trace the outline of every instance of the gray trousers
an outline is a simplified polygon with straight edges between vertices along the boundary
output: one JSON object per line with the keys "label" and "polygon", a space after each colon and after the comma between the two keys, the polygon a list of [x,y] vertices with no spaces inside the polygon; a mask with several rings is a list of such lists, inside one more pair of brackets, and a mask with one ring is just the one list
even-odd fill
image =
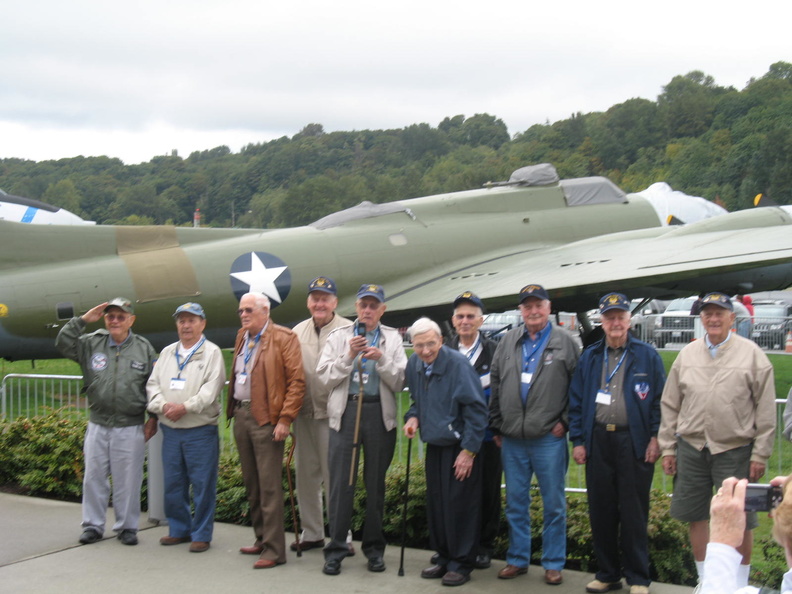
{"label": "gray trousers", "polygon": [[136,425],[125,427],[108,427],[89,422],[84,441],[85,473],[83,483],[82,514],[82,528],[92,528],[100,534],[104,533],[106,514],[111,492],[110,477],[112,476],[112,491],[115,520],[113,531],[138,530],[140,511],[140,501],[145,453],[145,443],[143,425]]}
{"label": "gray trousers", "polygon": [[[380,402],[367,403],[363,402],[360,429],[360,439],[364,468],[363,475],[366,492],[366,508],[362,539],[362,550],[365,556],[370,559],[383,556],[386,544],[383,532],[383,521],[385,490],[385,475],[393,457],[396,441],[396,429],[385,430]],[[341,560],[349,553],[346,538],[351,525],[354,502],[354,487],[357,477],[357,468],[355,468],[353,486],[349,486],[357,402],[350,400],[343,415],[340,431],[330,431],[329,448],[330,489],[329,500],[330,543],[324,548],[325,560]]]}

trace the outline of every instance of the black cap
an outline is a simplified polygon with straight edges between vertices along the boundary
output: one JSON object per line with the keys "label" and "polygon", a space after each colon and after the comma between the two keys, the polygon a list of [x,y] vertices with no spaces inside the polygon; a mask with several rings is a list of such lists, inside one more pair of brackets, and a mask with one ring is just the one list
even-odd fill
{"label": "black cap", "polygon": [[704,296],[701,305],[702,309],[708,305],[715,305],[733,312],[733,304],[730,298],[725,294],[717,292],[712,292]]}
{"label": "black cap", "polygon": [[469,303],[479,308],[484,312],[484,307],[483,303],[480,298],[470,291],[466,291],[456,297],[453,303],[453,308],[457,308],[460,303]]}
{"label": "black cap", "polygon": [[601,298],[599,302],[599,310],[601,314],[611,310],[616,309],[624,311],[630,311],[630,302],[626,297],[626,296],[620,293],[608,293]]}
{"label": "black cap", "polygon": [[372,284],[365,284],[360,287],[357,294],[357,298],[360,299],[367,296],[375,298],[381,302],[385,302],[385,298],[384,289],[380,285]]}
{"label": "black cap", "polygon": [[337,291],[335,283],[332,278],[320,276],[311,281],[308,287],[308,293],[315,291],[319,291],[334,295],[337,295]]}

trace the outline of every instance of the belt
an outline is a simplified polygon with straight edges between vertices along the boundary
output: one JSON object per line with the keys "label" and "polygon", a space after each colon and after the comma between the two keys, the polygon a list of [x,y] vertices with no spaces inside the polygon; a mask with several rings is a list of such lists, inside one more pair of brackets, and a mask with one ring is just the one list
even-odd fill
{"label": "belt", "polygon": [[[374,395],[369,395],[365,394],[362,399],[363,403],[376,403],[380,402],[380,394]],[[348,394],[348,401],[357,402],[359,396],[358,392],[354,394]]]}
{"label": "belt", "polygon": [[250,409],[251,407],[251,401],[249,400],[240,400],[236,399],[235,402],[235,408],[241,408]]}
{"label": "belt", "polygon": [[608,424],[596,423],[596,427],[604,430],[608,432],[612,432],[627,431],[629,430],[629,426],[621,426],[614,424]]}

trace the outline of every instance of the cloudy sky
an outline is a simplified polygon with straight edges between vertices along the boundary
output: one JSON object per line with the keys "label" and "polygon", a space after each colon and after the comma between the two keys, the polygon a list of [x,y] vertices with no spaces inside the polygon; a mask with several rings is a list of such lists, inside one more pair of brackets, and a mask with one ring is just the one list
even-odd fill
{"label": "cloudy sky", "polygon": [[512,135],[536,124],[566,118],[575,112],[601,111],[635,96],[654,100],[673,76],[701,69],[720,85],[742,89],[750,78],[762,76],[775,61],[792,61],[788,27],[792,13],[790,0],[731,5],[700,0],[654,2],[570,0],[540,3],[527,0],[401,0],[397,2],[293,0],[29,0],[4,3],[0,23],[0,158],[52,159],[105,154],[135,164],[177,150],[180,156],[226,144],[235,152],[245,145],[293,135],[308,123],[321,123],[326,131],[398,128],[423,121],[435,127],[446,115],[488,113],[503,119]]}

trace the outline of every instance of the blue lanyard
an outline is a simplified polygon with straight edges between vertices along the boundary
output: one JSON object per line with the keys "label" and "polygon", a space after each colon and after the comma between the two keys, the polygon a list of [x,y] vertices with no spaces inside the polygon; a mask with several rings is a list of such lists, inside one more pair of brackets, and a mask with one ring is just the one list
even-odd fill
{"label": "blue lanyard", "polygon": [[[530,340],[530,335],[526,332],[522,345],[523,357],[523,370],[527,371],[530,361],[536,353],[543,348],[549,338],[550,332],[548,332],[543,336],[540,339],[536,345],[530,353],[528,351],[528,347],[527,345]],[[545,330],[540,331],[540,334],[548,328],[546,326]]]}
{"label": "blue lanyard", "polygon": [[[380,332],[380,327],[378,326],[373,336],[371,344],[368,344],[368,346],[377,346],[379,338]],[[361,363],[365,365],[367,361],[366,357],[361,357]]]}
{"label": "blue lanyard", "polygon": [[254,351],[256,346],[260,340],[262,334],[266,327],[266,325],[252,341],[251,345],[251,340],[247,340],[244,353],[244,368],[246,372],[247,366]]}
{"label": "blue lanyard", "polygon": [[177,366],[179,367],[179,371],[177,377],[179,379],[184,368],[188,363],[191,359],[195,353],[204,343],[206,339],[203,335],[201,339],[198,343],[190,352],[188,356],[184,359],[186,360],[182,364],[180,360],[179,349],[177,346],[175,355],[176,355]]}
{"label": "blue lanyard", "polygon": [[479,334],[475,343],[471,349],[465,355],[470,363],[473,364],[473,359],[481,343],[481,338]]}
{"label": "blue lanyard", "polygon": [[627,353],[626,347],[623,353],[616,366],[612,373],[608,372],[609,364],[608,350],[606,346],[604,353],[604,361],[606,380],[606,386],[609,384],[618,371],[622,364],[624,360]]}

